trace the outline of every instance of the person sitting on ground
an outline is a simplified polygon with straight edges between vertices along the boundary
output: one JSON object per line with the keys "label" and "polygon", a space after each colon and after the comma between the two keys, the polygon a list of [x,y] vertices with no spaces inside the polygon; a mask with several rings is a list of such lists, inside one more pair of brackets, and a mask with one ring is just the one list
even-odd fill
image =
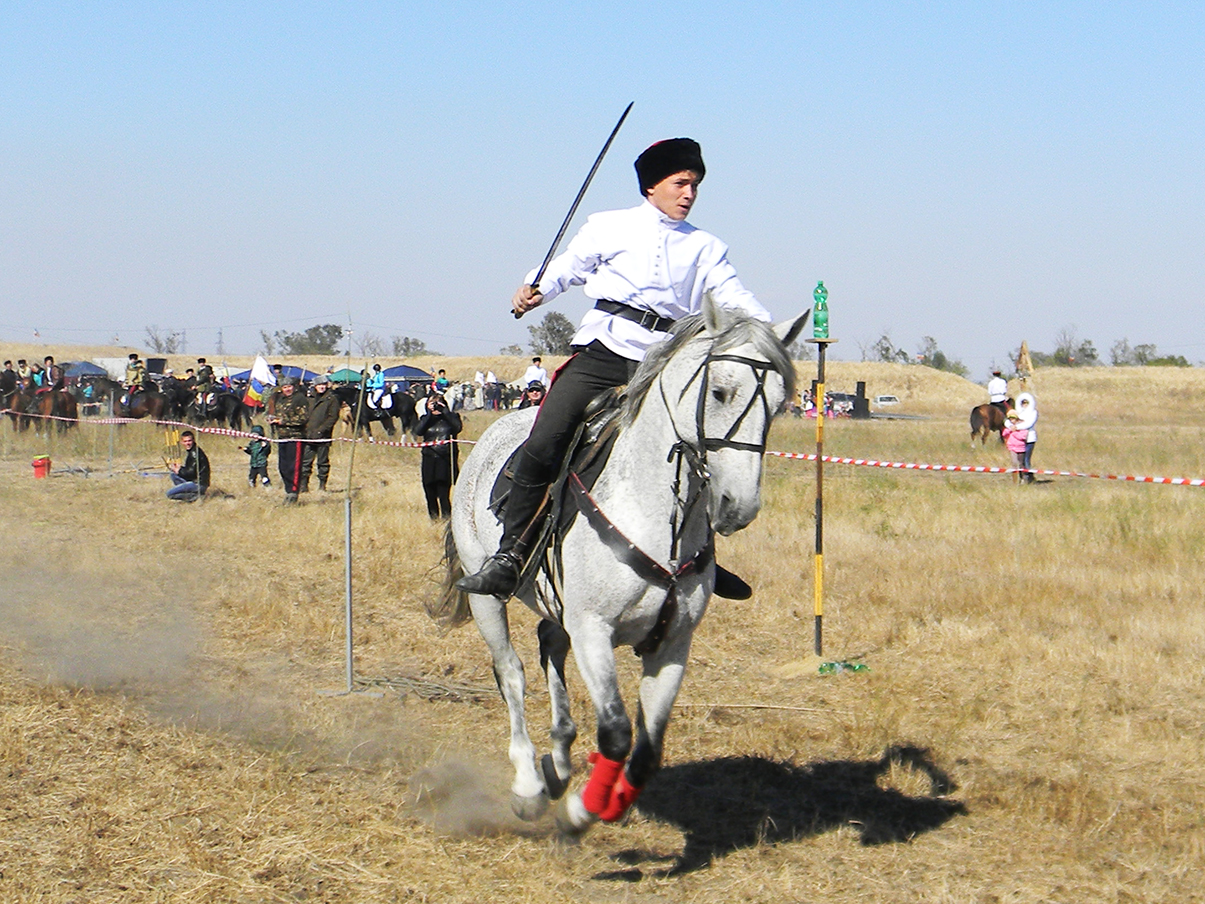
{"label": "person sitting on ground", "polygon": [[206,454],[196,443],[194,431],[186,430],[181,433],[179,443],[185,454],[181,462],[170,464],[171,476],[173,487],[166,492],[167,498],[177,501],[193,502],[205,495],[210,485],[210,465]]}

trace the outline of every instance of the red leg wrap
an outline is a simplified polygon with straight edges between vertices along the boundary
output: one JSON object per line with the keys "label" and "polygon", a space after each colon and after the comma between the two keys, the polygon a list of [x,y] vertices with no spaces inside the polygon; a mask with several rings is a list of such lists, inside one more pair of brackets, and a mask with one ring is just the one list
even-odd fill
{"label": "red leg wrap", "polygon": [[625,771],[619,777],[612,789],[607,807],[598,814],[600,819],[605,822],[613,822],[622,818],[641,793],[642,788],[636,787],[630,784]]}
{"label": "red leg wrap", "polygon": [[608,806],[613,788],[622,773],[624,762],[609,759],[596,751],[589,756],[589,761],[593,766],[590,777],[581,794],[582,803],[587,811],[597,816]]}

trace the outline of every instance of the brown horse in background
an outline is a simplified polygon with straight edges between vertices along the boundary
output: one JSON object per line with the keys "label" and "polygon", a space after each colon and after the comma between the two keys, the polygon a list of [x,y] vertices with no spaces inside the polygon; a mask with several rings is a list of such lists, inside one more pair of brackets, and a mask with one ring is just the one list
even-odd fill
{"label": "brown horse in background", "polygon": [[27,412],[34,399],[34,390],[32,384],[32,380],[28,378],[18,382],[17,388],[3,400],[3,405],[13,422],[14,428],[18,428],[23,431],[29,428],[30,418]]}
{"label": "brown horse in background", "polygon": [[[997,433],[1003,444],[1002,430],[1005,422],[1005,413],[993,403],[985,403],[972,409],[970,415],[971,441],[972,448],[977,437],[981,441],[981,445],[985,445],[989,433]],[[1013,409],[1015,400],[1008,398],[1006,404],[1007,409]]]}
{"label": "brown horse in background", "polygon": [[114,409],[117,417],[133,419],[149,418],[155,421],[164,420],[165,411],[170,413],[169,402],[168,398],[152,386],[134,393],[132,399],[127,396],[116,399]]}
{"label": "brown horse in background", "polygon": [[78,403],[72,394],[62,390],[50,390],[37,394],[28,410],[30,414],[40,416],[35,419],[35,428],[37,432],[49,432],[52,423],[60,433],[78,424]]}

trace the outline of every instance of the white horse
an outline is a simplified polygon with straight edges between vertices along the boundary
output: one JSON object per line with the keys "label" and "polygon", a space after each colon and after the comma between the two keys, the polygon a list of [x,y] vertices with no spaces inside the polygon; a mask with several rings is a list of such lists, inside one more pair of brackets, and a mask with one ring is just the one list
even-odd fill
{"label": "white horse", "polygon": [[[759,513],[762,460],[769,424],[793,392],[795,376],[786,348],[806,322],[806,313],[776,328],[711,304],[707,299],[703,313],[678,322],[671,337],[650,350],[623,396],[620,430],[609,459],[591,492],[571,485],[580,513],[564,537],[555,585],[544,575],[519,597],[542,617],[538,632],[552,708],[552,753],[538,762],[525,722],[523,665],[511,643],[506,600],[449,592],[439,613],[457,622],[471,614],[492,654],[495,676],[511,717],[512,807],[521,818],[534,819],[565,792],[571,773],[570,748],[578,733],[570,714],[564,667],[570,645],[596,711],[598,752],[591,755],[592,773],[582,791],[570,796],[558,818],[565,831],[582,832],[597,820],[620,820],[660,764],[664,731],[683,677],[693,633],[703,616],[714,585],[714,534],[728,535],[747,526]],[[529,409],[501,418],[484,433],[461,471],[453,502],[448,587],[466,570],[474,573],[497,546],[502,528],[489,506],[491,489],[506,460],[529,433],[537,409]],[[614,648],[632,644],[642,655],[636,740],[619,691]]]}

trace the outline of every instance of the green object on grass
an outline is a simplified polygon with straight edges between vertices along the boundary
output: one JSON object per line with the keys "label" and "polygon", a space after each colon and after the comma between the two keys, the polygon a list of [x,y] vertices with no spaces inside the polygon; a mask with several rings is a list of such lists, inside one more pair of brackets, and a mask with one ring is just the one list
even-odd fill
{"label": "green object on grass", "polygon": [[826,675],[839,674],[849,672],[860,672],[869,671],[869,667],[862,663],[853,663],[846,661],[831,661],[822,663],[819,667],[819,674]]}

